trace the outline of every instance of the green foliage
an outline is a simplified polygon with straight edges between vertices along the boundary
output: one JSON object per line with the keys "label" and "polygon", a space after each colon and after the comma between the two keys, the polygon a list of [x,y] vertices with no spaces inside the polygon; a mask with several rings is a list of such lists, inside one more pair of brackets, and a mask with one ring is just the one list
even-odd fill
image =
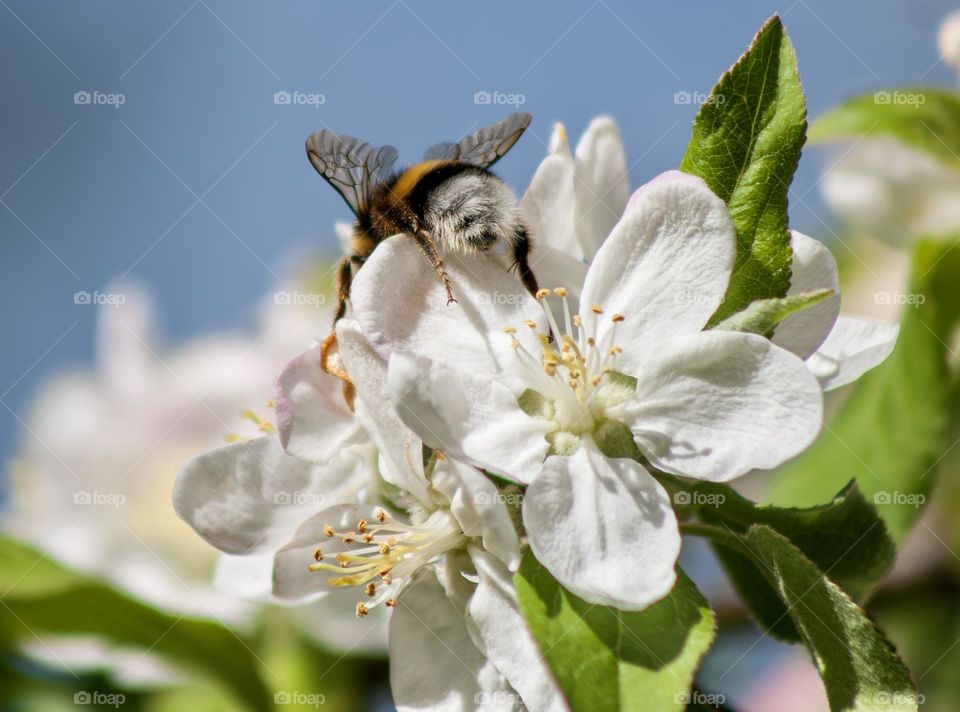
{"label": "green foliage", "polygon": [[924,88],[907,88],[896,91],[882,91],[856,97],[834,108],[814,122],[810,131],[810,142],[821,143],[845,139],[857,139],[861,137],[888,136],[929,155],[953,170],[960,170],[960,95],[952,91]]}
{"label": "green foliage", "polygon": [[894,540],[901,542],[918,515],[933,485],[938,464],[950,446],[950,340],[960,314],[960,252],[948,244],[927,242],[919,244],[914,255],[911,294],[924,296],[905,308],[897,346],[885,362],[863,376],[833,421],[826,425],[817,443],[777,474],[769,497],[776,504],[806,507],[827,501],[851,478],[855,478],[864,494],[875,502]]}
{"label": "green foliage", "polygon": [[0,585],[3,589],[0,611],[0,647],[9,651],[20,641],[35,641],[51,635],[97,635],[114,644],[162,656],[174,664],[199,672],[218,682],[249,709],[258,710],[272,709],[272,700],[261,680],[258,663],[248,644],[224,626],[208,621],[160,612],[92,578],[70,572],[29,547],[8,537],[0,537]]}
{"label": "green foliage", "polygon": [[528,552],[515,578],[520,608],[573,711],[602,712],[620,710],[685,710],[696,668],[715,635],[714,617],[707,603],[691,581],[681,571],[673,591],[664,599],[640,612],[627,612],[586,602],[566,591]]}
{"label": "green foliage", "polygon": [[714,324],[744,308],[755,300],[785,296],[790,284],[792,255],[788,228],[787,193],[799,160],[806,129],[806,105],[798,75],[794,51],[778,17],[772,17],[760,30],[749,49],[731,69],[721,77],[695,119],[692,136],[681,164],[681,170],[702,177],[711,189],[728,204],[737,232],[737,256],[734,271],[724,301],[713,316]]}

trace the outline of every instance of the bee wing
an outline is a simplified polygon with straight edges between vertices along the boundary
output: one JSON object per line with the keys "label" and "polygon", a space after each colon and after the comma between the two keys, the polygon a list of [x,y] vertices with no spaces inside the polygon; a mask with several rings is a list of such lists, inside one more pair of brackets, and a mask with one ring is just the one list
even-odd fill
{"label": "bee wing", "polygon": [[398,151],[392,146],[375,147],[358,139],[328,130],[322,130],[311,135],[306,142],[307,155],[311,163],[318,172],[347,202],[356,215],[368,205],[372,189],[384,176],[390,172],[398,157]]}
{"label": "bee wing", "polygon": [[527,113],[512,113],[497,123],[490,125],[463,139],[458,143],[441,143],[429,148],[424,157],[427,160],[454,160],[488,168],[503,156],[516,142],[531,122],[531,115]]}

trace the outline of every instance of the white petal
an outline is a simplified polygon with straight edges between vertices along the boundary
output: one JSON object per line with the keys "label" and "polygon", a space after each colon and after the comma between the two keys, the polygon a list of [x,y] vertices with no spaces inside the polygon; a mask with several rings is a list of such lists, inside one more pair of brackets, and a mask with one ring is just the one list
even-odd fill
{"label": "white petal", "polygon": [[671,473],[718,482],[731,480],[753,469],[772,469],[805,449],[817,435],[822,425],[822,392],[814,376],[798,357],[755,334],[707,331],[664,341],[646,353],[635,395],[631,400],[610,410],[610,415],[627,423],[634,432],[638,445],[654,466]]}
{"label": "white petal", "polygon": [[548,446],[544,436],[556,427],[546,421],[530,417],[521,410],[514,392],[485,373],[469,373],[429,359],[397,354],[389,361],[388,376],[390,392],[401,419],[429,445],[453,458],[494,472],[516,482],[528,482],[539,471]]}
{"label": "white petal", "polygon": [[625,152],[618,128],[610,117],[601,116],[593,120],[576,147],[576,231],[583,253],[588,262],[592,259],[621,217],[627,203],[629,191],[626,170]]}
{"label": "white petal", "polygon": [[473,553],[479,576],[479,583],[469,603],[468,616],[482,640],[485,653],[507,679],[513,689],[517,691],[530,712],[562,712],[567,709],[567,705],[542,656],[539,647],[520,612],[510,574],[497,560],[482,552]]}
{"label": "white petal", "polygon": [[191,459],[179,472],[173,495],[174,509],[201,537],[220,550],[232,554],[247,554],[271,551],[288,538],[303,519],[322,506],[349,497],[367,481],[366,465],[363,458],[347,451],[323,467],[316,467],[285,454],[276,438],[268,436],[215,449]]}
{"label": "white petal", "polygon": [[550,456],[538,478],[527,488],[523,506],[523,520],[533,554],[564,587],[589,602],[630,610],[642,609],[668,594],[675,582],[675,566],[681,543],[678,527],[667,493],[640,464],[628,459],[608,459],[586,438],[583,445],[570,457]]}
{"label": "white petal", "polygon": [[511,704],[505,681],[472,642],[463,617],[452,605],[432,572],[425,569],[401,594],[390,621],[390,676],[394,702],[400,712],[408,710],[439,710],[443,712],[462,712],[469,710],[516,709]]}
{"label": "white petal", "polygon": [[[567,290],[569,307],[573,315],[580,310],[580,297],[588,269],[587,264],[562,251],[549,246],[536,244],[530,260],[530,266],[541,287],[551,289],[562,287]],[[563,314],[559,298],[551,297],[549,301],[554,309],[554,314]]]}
{"label": "white petal", "polygon": [[411,494],[422,503],[429,503],[430,499],[423,471],[422,442],[403,424],[390,400],[387,382],[387,365],[373,350],[362,334],[356,321],[344,319],[337,324],[337,336],[341,356],[356,389],[355,413],[378,449],[382,465],[381,474],[385,480]]}
{"label": "white petal", "polygon": [[818,241],[796,231],[791,231],[791,243],[793,254],[791,283],[787,295],[795,295],[825,289],[833,290],[834,294],[820,302],[788,317],[776,327],[772,342],[805,359],[818,349],[832,329],[840,310],[839,280],[836,262],[829,250]]}
{"label": "white petal", "polygon": [[436,273],[410,238],[401,235],[392,237],[380,244],[354,280],[351,292],[352,307],[363,332],[376,352],[385,360],[396,350],[433,358],[439,355],[446,361],[474,372],[494,372],[501,359],[513,356],[503,329],[509,325],[520,326],[525,318],[544,324],[542,309],[524,288],[516,276],[508,272],[489,255],[465,256],[445,255],[445,264],[457,303],[447,304],[446,295]]}
{"label": "white petal", "polygon": [[[307,567],[315,562],[314,553],[319,546],[326,561],[333,561],[336,554],[352,547],[337,537],[326,537],[324,527],[329,524],[337,531],[356,531],[357,524],[362,518],[372,522],[377,508],[369,505],[339,504],[319,512],[303,521],[289,541],[276,551],[273,562],[273,594],[282,599],[300,599],[331,592],[336,589],[328,584],[328,579],[337,575],[330,572],[311,572]],[[362,595],[363,589],[355,588],[355,593],[358,601]]]}
{"label": "white petal", "polygon": [[582,261],[583,253],[576,236],[574,184],[575,185],[574,160],[565,137],[563,126],[556,124],[554,131],[555,136],[562,135],[564,140],[555,140],[553,152],[542,161],[520,203],[520,207],[528,226],[531,230],[536,256],[544,247],[559,250],[578,261]]}
{"label": "white petal", "polygon": [[496,556],[512,571],[516,571],[520,561],[520,542],[506,505],[505,497],[489,479],[474,467],[446,458],[437,462],[432,478],[432,485],[449,500],[451,511],[466,535],[470,537],[481,537],[484,548]]}
{"label": "white petal", "polygon": [[298,627],[329,650],[340,651],[354,655],[364,655],[386,658],[388,646],[389,609],[384,606],[373,607],[363,619],[355,616],[355,607],[358,600],[358,593],[356,589],[345,588],[335,590],[308,604],[297,603],[291,606],[290,613],[295,616]]}
{"label": "white petal", "polygon": [[864,373],[885,360],[895,346],[899,331],[899,325],[844,316],[840,316],[827,339],[816,353],[807,360],[808,367],[816,374],[824,390],[831,390],[847,384],[857,379]]}
{"label": "white petal", "polygon": [[[622,371],[634,375],[637,351],[673,335],[702,329],[722,300],[727,287],[736,251],[734,227],[725,203],[713,194],[701,179],[671,170],[650,182],[635,193],[623,217],[598,252],[589,270],[581,300],[584,327],[589,335],[595,319],[601,319],[596,341],[602,346],[613,314],[625,315],[625,321],[618,325],[617,342],[625,348],[618,361]],[[597,318],[589,309],[595,304],[603,308],[605,315]]]}
{"label": "white petal", "polygon": [[275,400],[280,440],[289,454],[306,461],[321,464],[328,461],[346,446],[364,439],[365,435],[341,395],[341,382],[320,368],[320,346],[316,345],[290,363],[278,378]]}
{"label": "white petal", "polygon": [[233,597],[257,601],[271,601],[273,560],[272,554],[264,554],[248,556],[236,556],[223,554],[218,557],[214,574],[214,583],[218,589]]}

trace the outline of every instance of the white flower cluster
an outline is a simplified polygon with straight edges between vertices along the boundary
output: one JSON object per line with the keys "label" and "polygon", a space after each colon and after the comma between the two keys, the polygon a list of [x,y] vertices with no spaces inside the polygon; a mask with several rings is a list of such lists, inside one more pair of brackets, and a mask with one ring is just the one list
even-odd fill
{"label": "white flower cluster", "polygon": [[823,390],[850,382],[887,356],[896,338],[897,327],[840,317],[836,264],[820,243],[795,232],[792,294],[831,288],[835,295],[781,322],[772,337],[705,327],[725,296],[736,256],[736,233],[727,207],[699,178],[668,171],[628,196],[623,148],[615,124],[603,117],[594,121],[573,152],[561,126],[521,205],[537,242],[531,263],[544,290],[530,296],[516,277],[490,256],[447,257],[445,264],[460,301],[451,307],[415,244],[400,234],[379,245],[352,283],[350,316],[337,324],[337,370],[350,375],[350,398],[342,398],[339,382],[321,367],[323,348],[319,344],[289,365],[279,379],[276,401],[279,436],[233,444],[194,458],[180,473],[174,496],[176,510],[207,541],[228,554],[273,555],[273,593],[284,600],[351,595],[358,617],[393,608],[390,618],[391,685],[399,709],[506,709],[559,710],[566,706],[520,613],[512,578],[524,545],[565,588],[591,603],[638,611],[664,597],[674,587],[681,537],[671,502],[656,473],[724,483],[755,469],[772,469],[804,450],[821,431]]}

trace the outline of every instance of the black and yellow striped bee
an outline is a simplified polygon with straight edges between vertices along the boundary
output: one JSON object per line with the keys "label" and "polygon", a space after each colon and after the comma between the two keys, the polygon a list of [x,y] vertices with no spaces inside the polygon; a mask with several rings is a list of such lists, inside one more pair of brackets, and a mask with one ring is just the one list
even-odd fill
{"label": "black and yellow striped bee", "polygon": [[353,277],[380,242],[396,234],[406,234],[416,243],[437,273],[450,303],[455,301],[453,288],[443,266],[442,252],[479,253],[501,245],[512,252],[515,266],[525,287],[534,294],[538,285],[528,263],[532,241],[521,216],[516,196],[508,186],[488,169],[512,147],[530,123],[530,114],[514,113],[456,143],[439,143],[427,151],[423,161],[398,172],[392,170],[399,153],[391,146],[375,147],[354,138],[326,130],[313,133],[306,142],[307,156],[320,175],[340,193],[356,215],[350,252],[338,265],[336,279],[338,305],[333,322],[344,316]]}

